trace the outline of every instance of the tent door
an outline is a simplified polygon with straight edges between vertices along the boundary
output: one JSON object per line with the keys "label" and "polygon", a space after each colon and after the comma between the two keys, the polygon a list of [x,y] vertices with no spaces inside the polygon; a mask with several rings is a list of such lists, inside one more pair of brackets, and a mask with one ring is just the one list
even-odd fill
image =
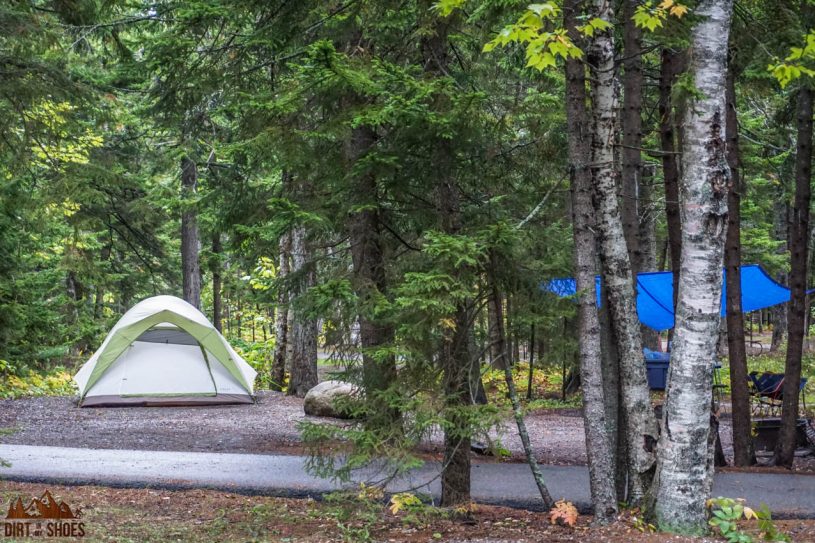
{"label": "tent door", "polygon": [[129,348],[124,358],[125,370],[121,383],[121,396],[174,396],[195,395],[214,396],[217,391],[208,365],[199,346],[134,341]]}

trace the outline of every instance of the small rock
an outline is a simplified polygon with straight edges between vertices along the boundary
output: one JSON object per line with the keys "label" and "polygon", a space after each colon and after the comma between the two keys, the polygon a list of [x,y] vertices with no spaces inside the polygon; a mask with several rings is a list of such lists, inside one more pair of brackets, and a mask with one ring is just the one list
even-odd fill
{"label": "small rock", "polygon": [[347,413],[343,413],[341,408],[337,406],[338,400],[342,399],[351,398],[357,394],[356,388],[350,383],[339,381],[330,380],[320,383],[308,391],[304,399],[304,410],[305,414],[313,416],[340,418],[346,419],[350,418]]}

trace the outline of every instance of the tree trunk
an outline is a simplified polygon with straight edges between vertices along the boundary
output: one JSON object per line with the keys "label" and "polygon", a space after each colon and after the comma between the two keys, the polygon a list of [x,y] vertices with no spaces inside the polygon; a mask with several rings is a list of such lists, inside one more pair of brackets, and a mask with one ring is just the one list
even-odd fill
{"label": "tree trunk", "polygon": [[[200,246],[196,212],[185,201],[185,206],[182,211],[181,222],[181,247],[183,299],[195,307],[200,309],[201,276],[199,258],[199,252]],[[194,161],[186,156],[181,160],[181,182],[182,200],[193,199],[197,191],[197,167]]]}
{"label": "tree trunk", "polygon": [[480,352],[477,346],[475,330],[472,325],[470,329],[468,350],[473,357],[470,366],[469,386],[471,393],[471,399],[472,403],[480,405],[486,405],[488,401],[481,374],[481,363],[480,359],[473,356],[475,353]]}
{"label": "tree trunk", "polygon": [[513,329],[512,322],[512,312],[513,310],[512,297],[508,292],[504,299],[506,300],[505,305],[505,310],[498,314],[502,315],[503,321],[501,325],[504,329],[503,340],[505,357],[505,365],[512,367],[516,361],[515,355],[515,342],[512,333]]}
{"label": "tree trunk", "polygon": [[469,351],[466,324],[469,320],[469,312],[465,306],[460,306],[457,310],[454,318],[456,325],[455,330],[446,332],[440,354],[440,359],[443,377],[443,388],[446,412],[445,417],[448,423],[444,435],[444,454],[441,481],[442,490],[441,499],[441,506],[450,506],[470,502],[471,472],[470,450],[471,446],[471,426],[462,408],[472,404],[472,393],[470,389],[470,361],[472,356]]}
{"label": "tree trunk", "polygon": [[[454,317],[455,326],[453,330],[445,332],[440,355],[446,411],[445,418],[449,424],[445,429],[445,448],[441,483],[442,487],[441,505],[448,506],[469,502],[470,498],[470,458],[471,436],[470,423],[463,408],[473,403],[473,395],[470,385],[473,364],[477,362],[469,351],[470,311],[467,302],[459,302]],[[449,234],[461,233],[460,205],[458,192],[449,170],[448,163],[436,189],[437,210],[442,231]],[[452,160],[452,152],[448,147],[447,142],[443,140],[441,152]]]}
{"label": "tree trunk", "polygon": [[237,337],[243,340],[243,312],[242,305],[243,301],[239,293],[238,295],[237,305],[235,314],[236,318]]}
{"label": "tree trunk", "polygon": [[731,183],[728,195],[728,217],[725,252],[726,283],[727,331],[728,353],[731,388],[732,418],[732,427],[734,454],[734,466],[749,466],[755,464],[756,460],[752,442],[746,353],[744,333],[744,322],[741,301],[742,294],[740,277],[741,255],[740,228],[740,202],[744,187],[740,173],[740,156],[735,86],[735,70],[731,62],[727,75],[726,88],[727,112],[726,121],[727,157],[731,175]]}
{"label": "tree trunk", "polygon": [[666,235],[665,241],[661,241],[661,245],[659,249],[659,257],[657,265],[657,271],[665,271],[668,263],[668,240]]}
{"label": "tree trunk", "polygon": [[[651,406],[642,351],[639,323],[636,311],[634,285],[616,192],[616,171],[614,165],[613,133],[614,125],[614,47],[610,29],[596,32],[589,45],[587,58],[592,74],[591,83],[593,108],[591,158],[597,231],[600,240],[603,282],[608,294],[610,316],[620,358],[622,399],[625,415],[628,446],[628,475],[630,494],[627,501],[635,506],[643,498],[654,462],[654,447],[657,437],[656,421]],[[593,0],[594,16],[609,22],[613,21],[612,5],[606,0]]]}
{"label": "tree trunk", "polygon": [[[97,286],[95,294],[94,311],[94,319],[98,319],[102,317],[105,304],[105,287],[101,284]],[[112,238],[109,238],[109,241],[104,244],[100,252],[100,261],[106,264],[110,261],[112,253]]]}
{"label": "tree trunk", "polygon": [[[507,394],[510,401],[527,462],[531,470],[545,508],[550,509],[554,506],[554,502],[545,484],[542,473],[534,456],[523,414],[514,381],[511,364],[506,363],[502,364],[507,387]],[[496,277],[497,273],[498,263],[496,256],[493,252],[490,256],[490,263],[489,272],[492,295],[497,298],[499,294]],[[497,333],[505,350],[501,353],[501,357],[507,358],[506,344],[503,340],[506,336],[502,320],[497,320],[498,328]]]}
{"label": "tree trunk", "polygon": [[[639,251],[637,268],[639,272],[652,272],[657,270],[656,259],[655,216],[654,207],[651,203],[652,197],[652,185],[655,171],[655,167],[652,163],[640,167],[639,200]],[[643,346],[653,350],[659,350],[659,336],[656,331],[644,325],[640,326]]]}
{"label": "tree trunk", "polygon": [[289,316],[289,291],[288,278],[290,270],[290,263],[292,240],[291,232],[289,231],[281,235],[278,246],[279,248],[277,278],[278,289],[277,294],[275,320],[275,344],[271,372],[271,380],[270,389],[279,391],[283,389],[288,356],[290,339]]}
{"label": "tree trunk", "polygon": [[506,333],[508,349],[510,356],[510,365],[513,366],[521,360],[520,354],[521,340],[517,324],[515,318],[517,311],[517,298],[513,295],[507,295],[507,304]]}
{"label": "tree trunk", "polygon": [[[679,174],[674,129],[674,121],[672,101],[672,92],[673,82],[679,71],[680,60],[679,53],[663,48],[661,56],[661,62],[658,109],[660,120],[660,140],[664,183],[668,246],[670,254],[671,268],[673,272],[673,285],[678,285],[680,269],[681,249],[681,221],[679,207]],[[676,305],[676,297],[678,289],[674,287],[674,305]]]}
{"label": "tree trunk", "polygon": [[83,296],[83,286],[76,277],[76,273],[72,270],[67,273],[65,281],[66,293],[70,301],[67,306],[67,322],[70,324],[75,324],[79,317],[79,303]]}
{"label": "tree trunk", "polygon": [[795,165],[796,189],[790,231],[790,250],[791,256],[790,287],[791,293],[787,316],[788,332],[788,340],[786,356],[781,423],[778,443],[775,452],[775,463],[780,466],[791,467],[793,463],[796,439],[803,344],[808,309],[806,292],[808,269],[809,241],[810,230],[809,224],[811,193],[811,178],[813,123],[813,91],[804,80],[798,93],[797,108],[797,151]]}
{"label": "tree trunk", "polygon": [[222,251],[221,234],[217,232],[212,235],[212,258],[211,262],[213,309],[213,326],[220,332],[222,332],[222,282],[221,263],[220,259]]}
{"label": "tree trunk", "polygon": [[[458,303],[453,316],[455,327],[445,331],[440,351],[440,363],[445,405],[445,418],[447,422],[444,438],[445,447],[441,480],[441,505],[448,506],[470,502],[470,467],[471,425],[467,418],[466,406],[472,405],[473,394],[470,388],[472,365],[477,362],[469,351],[469,337],[471,325],[470,303],[465,300]],[[438,178],[434,191],[434,195],[438,224],[443,233],[456,235],[462,233],[460,197],[454,173],[455,158],[450,139],[440,138],[437,144],[436,167]],[[438,79],[449,75],[448,33],[456,17],[441,18],[433,14],[432,27],[420,42],[425,74]],[[449,107],[443,95],[436,98],[436,106],[443,109]],[[455,269],[454,274],[463,274],[465,270]],[[431,3],[427,2],[422,4],[429,10]]]}
{"label": "tree trunk", "polygon": [[624,23],[623,40],[623,102],[621,118],[622,132],[622,156],[621,203],[620,208],[623,229],[628,249],[632,272],[634,276],[640,271],[639,267],[641,254],[639,219],[639,191],[641,180],[641,157],[642,121],[641,116],[643,79],[641,53],[641,30],[636,25],[633,18],[636,10],[640,4],[639,0],[623,0],[623,19]]}
{"label": "tree trunk", "polygon": [[534,366],[534,357],[536,344],[535,341],[535,326],[533,323],[530,328],[529,350],[528,357],[529,365],[526,397],[527,401],[531,401],[533,396]]}
{"label": "tree trunk", "polygon": [[707,530],[706,500],[710,497],[712,482],[713,442],[710,438],[713,364],[720,321],[723,251],[727,222],[727,196],[729,177],[724,129],[726,113],[725,84],[728,38],[732,8],[732,0],[701,0],[695,12],[699,19],[692,32],[691,70],[698,93],[689,102],[684,118],[683,166],[681,180],[682,244],[681,267],[673,350],[663,416],[663,425],[658,448],[658,462],[654,490],[656,501],[654,511],[659,528],[666,531],[704,534]]}
{"label": "tree trunk", "polygon": [[[783,304],[770,308],[771,321],[773,326],[770,351],[775,352],[780,348],[786,335],[787,325],[787,307]],[[780,274],[776,276],[776,280],[783,284],[787,284],[789,278],[784,274]]]}
{"label": "tree trunk", "polygon": [[[775,239],[783,242],[777,251],[780,255],[788,252],[789,230],[790,215],[783,180],[776,188],[774,207],[774,223]],[[774,352],[778,350],[783,342],[787,331],[787,305],[775,305],[770,310],[773,329],[770,351]],[[786,273],[778,273],[775,279],[782,284],[788,284],[789,279]]]}
{"label": "tree trunk", "polygon": [[[287,394],[302,397],[318,383],[317,364],[317,320],[304,314],[301,309],[296,311],[294,316],[291,336],[292,350],[290,381]],[[296,274],[298,298],[302,296],[316,284],[315,266],[307,238],[305,226],[299,225],[292,230],[292,273]]]}
{"label": "tree trunk", "polygon": [[507,357],[508,349],[506,343],[506,337],[500,331],[504,329],[503,301],[503,297],[500,291],[494,283],[494,278],[490,278],[488,300],[489,325],[490,327],[489,334],[491,357],[491,364],[493,368],[502,370],[506,367],[511,365]]}
{"label": "tree trunk", "polygon": [[[566,86],[566,112],[570,169],[575,276],[578,301],[577,316],[578,352],[583,393],[583,412],[592,501],[596,520],[601,523],[613,522],[617,514],[617,498],[614,487],[614,457],[606,415],[600,336],[595,290],[595,253],[594,218],[592,204],[592,189],[589,123],[586,107],[585,70],[582,60],[568,59],[565,66]],[[571,38],[577,42],[580,38],[577,30],[580,0],[567,0],[564,4],[564,24]]]}
{"label": "tree trunk", "polygon": [[225,312],[227,328],[227,336],[231,336],[232,334],[231,306],[230,305],[231,301],[229,297],[227,297],[227,302],[225,308]]}
{"label": "tree trunk", "polygon": [[653,198],[653,185],[655,174],[655,163],[642,164],[640,169],[639,200],[639,257],[637,266],[639,272],[650,272],[657,271],[656,252],[657,248],[655,228],[656,211],[651,202]]}
{"label": "tree trunk", "polygon": [[[358,313],[359,331],[363,370],[363,387],[370,406],[366,423],[369,427],[381,426],[389,429],[398,417],[398,412],[388,404],[383,395],[396,378],[396,359],[391,355],[384,356],[378,351],[390,345],[394,338],[394,331],[392,326],[376,318],[377,303],[387,295],[386,263],[382,235],[383,228],[376,179],[373,172],[367,171],[354,176],[352,194],[354,204],[362,209],[352,212],[348,222],[353,270],[353,284],[360,306]],[[360,126],[353,129],[346,149],[347,171],[353,172],[359,161],[372,151],[376,135],[369,126]]]}

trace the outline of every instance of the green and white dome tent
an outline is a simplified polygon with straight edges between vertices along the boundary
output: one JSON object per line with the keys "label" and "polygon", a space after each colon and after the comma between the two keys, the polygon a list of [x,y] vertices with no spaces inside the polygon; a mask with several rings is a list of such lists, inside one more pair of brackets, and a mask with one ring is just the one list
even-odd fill
{"label": "green and white dome tent", "polygon": [[246,361],[242,359],[206,317],[192,305],[177,297],[163,295],[145,299],[127,311],[111,330],[100,347],[74,377],[80,392],[79,406],[164,405],[189,405],[239,403],[251,403],[256,372]]}

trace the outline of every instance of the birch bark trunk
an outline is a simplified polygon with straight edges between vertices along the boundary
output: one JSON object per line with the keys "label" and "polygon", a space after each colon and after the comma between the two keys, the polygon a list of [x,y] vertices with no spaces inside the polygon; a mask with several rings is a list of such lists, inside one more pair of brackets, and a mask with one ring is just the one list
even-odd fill
{"label": "birch bark trunk", "polygon": [[[301,310],[295,312],[291,336],[292,352],[290,381],[287,394],[302,397],[318,383],[317,364],[317,320],[305,315]],[[297,276],[298,287],[297,292],[298,297],[302,296],[317,283],[312,252],[309,246],[304,225],[298,225],[292,231],[292,274]]]}
{"label": "birch bark trunk", "polygon": [[808,270],[810,226],[811,175],[813,128],[813,91],[805,81],[799,91],[797,105],[797,151],[795,165],[796,190],[790,229],[790,244],[791,268],[789,276],[791,293],[787,316],[788,334],[788,341],[785,365],[781,426],[774,459],[777,465],[791,467],[793,463],[796,439],[803,345],[808,307],[806,291]]}
{"label": "birch bark trunk", "polygon": [[[595,32],[589,44],[587,59],[590,67],[593,111],[592,116],[591,168],[593,177],[596,224],[601,249],[602,273],[604,285],[608,293],[609,311],[620,358],[620,374],[623,406],[625,414],[628,454],[629,503],[638,504],[644,496],[655,460],[654,449],[657,438],[657,425],[651,405],[642,352],[640,329],[636,311],[633,277],[617,199],[613,141],[614,119],[614,49],[611,29]],[[612,29],[614,16],[610,0],[593,0],[594,16],[609,22]]]}
{"label": "birch bark trunk", "polygon": [[[514,382],[511,364],[503,363],[505,381],[507,385],[507,394],[512,406],[513,413],[524,450],[526,459],[531,471],[545,508],[550,510],[555,504],[546,486],[542,473],[534,456],[522,409]],[[494,253],[490,255],[490,264],[488,269],[493,296],[499,297],[496,274],[498,266],[497,258]],[[504,358],[508,357],[505,338],[506,334],[502,320],[497,320],[498,327],[497,332],[504,350],[500,355]]]}
{"label": "birch bark trunk", "polygon": [[[200,245],[196,211],[185,207],[181,217],[181,248],[183,299],[196,308],[200,308],[201,277],[199,257]],[[194,161],[186,156],[181,159],[181,184],[182,198],[187,199],[193,198],[197,191],[197,167]]]}
{"label": "birch bark trunk", "polygon": [[[592,501],[596,520],[601,523],[613,522],[617,513],[617,498],[614,486],[614,456],[606,414],[599,325],[595,292],[595,252],[594,219],[591,197],[592,189],[589,123],[586,107],[585,68],[581,61],[569,58],[566,62],[566,111],[571,183],[571,199],[576,287],[578,295],[577,321],[578,325],[578,344],[581,380],[583,388],[583,412]],[[580,40],[576,27],[578,23],[580,0],[567,0],[564,4],[564,25],[573,40]]]}
{"label": "birch bark trunk", "polygon": [[695,11],[698,21],[692,32],[690,68],[698,94],[689,103],[684,117],[683,168],[680,187],[682,222],[682,251],[674,343],[659,444],[657,470],[654,488],[656,521],[661,530],[685,533],[705,533],[707,529],[705,501],[709,498],[712,484],[712,442],[710,438],[713,363],[716,353],[716,340],[720,320],[723,253],[727,216],[727,194],[730,175],[726,156],[725,127],[726,105],[725,95],[726,57],[733,0],[702,0]]}
{"label": "birch bark trunk", "polygon": [[741,228],[740,207],[741,198],[744,188],[740,173],[740,157],[735,86],[736,71],[731,63],[727,72],[726,91],[727,110],[726,121],[727,155],[731,176],[731,182],[728,197],[728,217],[725,252],[727,321],[727,340],[731,389],[732,419],[732,429],[734,453],[734,466],[749,466],[756,463],[752,439],[745,339],[744,334],[744,321],[741,303],[742,294],[740,277],[741,255],[740,226]]}

